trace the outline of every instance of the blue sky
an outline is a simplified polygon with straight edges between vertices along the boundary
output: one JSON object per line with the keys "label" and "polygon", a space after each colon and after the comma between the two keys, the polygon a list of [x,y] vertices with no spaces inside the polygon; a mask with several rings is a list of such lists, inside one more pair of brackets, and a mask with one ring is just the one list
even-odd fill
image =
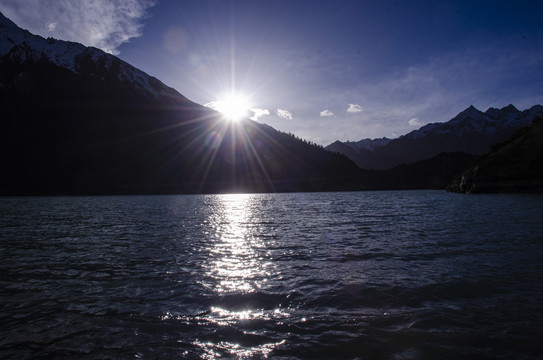
{"label": "blue sky", "polygon": [[345,0],[281,1],[192,0],[188,1],[118,0],[71,1],[67,0],[1,0],[0,10],[20,26],[40,35],[75,41],[105,49],[160,80],[194,101],[203,104],[219,100],[233,90],[248,97],[258,121],[323,145],[339,140],[400,136],[428,123],[447,121],[472,104],[483,111],[490,107],[502,107],[512,103],[522,110],[543,101],[543,1],[355,1]]}

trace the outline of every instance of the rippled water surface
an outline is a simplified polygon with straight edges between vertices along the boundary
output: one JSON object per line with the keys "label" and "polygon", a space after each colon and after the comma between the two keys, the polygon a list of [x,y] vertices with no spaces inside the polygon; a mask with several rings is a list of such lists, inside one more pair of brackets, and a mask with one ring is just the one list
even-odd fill
{"label": "rippled water surface", "polygon": [[212,359],[217,358],[358,359],[542,359],[543,347],[543,195],[460,195],[429,191],[379,192],[168,196],[0,198],[0,359],[56,358],[61,359]]}

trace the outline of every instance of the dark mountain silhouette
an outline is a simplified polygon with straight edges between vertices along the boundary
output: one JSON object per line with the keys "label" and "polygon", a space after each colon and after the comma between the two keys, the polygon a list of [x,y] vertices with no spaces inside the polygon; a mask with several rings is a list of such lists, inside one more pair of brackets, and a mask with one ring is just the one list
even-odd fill
{"label": "dark mountain silhouette", "polygon": [[39,37],[21,29],[0,13],[0,105],[1,133],[0,150],[3,174],[0,181],[0,193],[5,194],[107,194],[130,193],[187,193],[249,191],[295,191],[360,189],[361,171],[343,155],[335,154],[262,124],[246,119],[238,123],[229,122],[216,112],[192,102],[173,89],[119,59],[100,50],[75,43]]}
{"label": "dark mountain silhouette", "polygon": [[[543,115],[543,106],[537,105],[525,111],[519,111],[512,104],[500,109],[490,108],[484,113],[471,106],[446,123],[435,123],[426,125],[421,128],[399,138],[379,143],[382,139],[375,139],[371,148],[360,146],[359,142],[336,142],[326,147],[327,149],[341,153],[353,160],[359,167],[367,169],[388,169],[395,166],[431,158],[443,152],[463,152],[476,155],[480,155],[488,152],[494,143],[506,141],[518,129],[531,123],[534,118]],[[369,139],[361,140],[367,143]]]}
{"label": "dark mountain silhouette", "polygon": [[472,193],[517,192],[543,192],[543,117],[534,120],[531,126],[520,129],[506,142],[494,145],[491,152],[478,158],[466,169],[453,179],[447,187],[447,191],[453,192]]}

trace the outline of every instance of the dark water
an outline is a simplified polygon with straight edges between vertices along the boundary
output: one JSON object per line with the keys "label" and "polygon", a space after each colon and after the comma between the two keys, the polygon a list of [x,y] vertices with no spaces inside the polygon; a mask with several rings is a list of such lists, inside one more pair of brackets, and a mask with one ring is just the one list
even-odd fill
{"label": "dark water", "polygon": [[460,195],[429,191],[389,192],[179,196],[13,198],[0,198],[0,359],[178,359],[251,358],[314,359],[541,359],[543,355],[543,195]]}

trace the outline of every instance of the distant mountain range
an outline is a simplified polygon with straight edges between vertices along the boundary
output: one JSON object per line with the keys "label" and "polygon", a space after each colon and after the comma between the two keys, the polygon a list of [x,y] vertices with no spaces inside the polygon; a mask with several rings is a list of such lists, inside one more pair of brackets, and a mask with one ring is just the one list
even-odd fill
{"label": "distant mountain range", "polygon": [[244,191],[303,191],[360,189],[361,170],[343,155],[335,154],[262,124],[246,119],[238,123],[229,122],[217,112],[192,102],[163,83],[115,57],[100,50],[75,43],[40,37],[21,29],[0,13],[0,156],[3,174],[0,178],[0,194],[111,194],[134,193],[198,193]]}
{"label": "distant mountain range", "polygon": [[501,109],[490,108],[486,111],[482,112],[471,106],[446,123],[435,123],[429,124],[396,139],[391,140],[386,138],[376,139],[366,139],[355,142],[343,142],[337,141],[327,146],[326,149],[346,155],[361,168],[384,170],[403,164],[407,164],[422,160],[429,159],[443,152],[463,152],[478,155],[488,152],[493,144],[505,141],[519,128],[530,125],[535,118],[543,115],[543,106],[536,105],[525,111],[520,111],[511,104]]}

